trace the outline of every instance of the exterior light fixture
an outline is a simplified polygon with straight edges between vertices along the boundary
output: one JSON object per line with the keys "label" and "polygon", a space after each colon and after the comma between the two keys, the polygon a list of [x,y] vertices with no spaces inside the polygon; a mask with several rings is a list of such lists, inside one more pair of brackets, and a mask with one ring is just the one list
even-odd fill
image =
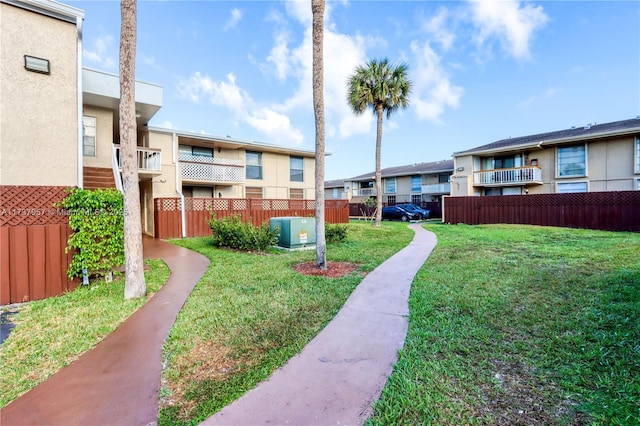
{"label": "exterior light fixture", "polygon": [[27,55],[24,55],[25,62],[24,67],[28,70],[34,72],[45,74],[50,74],[50,64],[49,60],[35,57]]}

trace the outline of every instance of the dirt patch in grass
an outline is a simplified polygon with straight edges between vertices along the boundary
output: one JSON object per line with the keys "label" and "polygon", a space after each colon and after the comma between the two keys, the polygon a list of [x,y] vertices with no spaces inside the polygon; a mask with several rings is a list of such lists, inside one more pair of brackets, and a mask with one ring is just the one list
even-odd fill
{"label": "dirt patch in grass", "polygon": [[580,425],[588,423],[586,417],[572,410],[573,402],[567,400],[558,402],[550,400],[549,395],[556,393],[553,388],[553,384],[546,384],[536,377],[535,367],[531,367],[519,362],[508,362],[492,359],[490,362],[494,373],[495,385],[490,389],[485,389],[485,395],[487,399],[484,411],[492,416],[496,425],[545,425],[562,423],[572,425]]}
{"label": "dirt patch in grass", "polygon": [[191,412],[200,402],[189,398],[185,394],[196,384],[205,381],[224,381],[234,370],[240,360],[230,357],[231,350],[212,341],[206,341],[198,344],[187,354],[174,360],[176,369],[190,371],[190,373],[182,375],[182,380],[173,381],[170,383],[163,379],[163,389],[159,404],[159,410],[173,406],[180,407],[179,417],[188,419]]}
{"label": "dirt patch in grass", "polygon": [[298,272],[307,275],[328,277],[331,278],[339,278],[348,275],[359,268],[358,264],[350,262],[328,261],[326,270],[319,269],[314,261],[293,265],[293,269]]}

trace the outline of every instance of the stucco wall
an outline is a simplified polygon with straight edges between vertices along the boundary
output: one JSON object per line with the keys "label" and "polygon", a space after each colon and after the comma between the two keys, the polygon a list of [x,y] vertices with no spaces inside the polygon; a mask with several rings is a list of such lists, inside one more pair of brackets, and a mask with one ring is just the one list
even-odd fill
{"label": "stucco wall", "polygon": [[176,164],[174,163],[173,144],[173,138],[171,134],[155,132],[149,132],[148,137],[148,144],[150,148],[162,149],[162,174],[153,178],[153,197],[157,198],[176,197]]}
{"label": "stucco wall", "polygon": [[[75,25],[2,3],[0,7],[0,36],[1,40],[0,83],[0,185],[47,185],[74,186],[78,184],[78,159],[77,51],[77,30]],[[24,67],[24,54],[49,60],[51,73],[47,75],[28,71]]]}
{"label": "stucco wall", "polygon": [[112,167],[112,152],[114,127],[114,119],[112,110],[84,105],[83,110],[83,116],[96,117],[96,156],[83,156],[83,162],[84,166],[110,168]]}

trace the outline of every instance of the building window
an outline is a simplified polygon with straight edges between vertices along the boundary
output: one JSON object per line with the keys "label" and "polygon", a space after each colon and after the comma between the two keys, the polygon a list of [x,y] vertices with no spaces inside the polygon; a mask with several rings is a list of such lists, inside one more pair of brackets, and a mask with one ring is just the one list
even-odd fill
{"label": "building window", "polygon": [[83,116],[83,155],[85,156],[96,157],[96,118],[88,116]]}
{"label": "building window", "polygon": [[214,152],[212,148],[201,147],[197,146],[183,145],[179,145],[179,154],[185,154],[195,156],[214,158]]}
{"label": "building window", "polygon": [[422,195],[414,195],[416,194],[412,195],[412,203],[418,205],[420,205],[422,201],[421,196]]}
{"label": "building window", "polygon": [[557,193],[579,193],[588,191],[588,186],[587,182],[568,182],[564,183],[557,183]]}
{"label": "building window", "polygon": [[640,173],[640,136],[638,136],[637,138],[636,136],[635,147],[635,173]]}
{"label": "building window", "polygon": [[557,161],[558,165],[557,169],[559,177],[586,176],[586,146],[584,144],[565,147],[559,147],[557,150]]}
{"label": "building window", "polygon": [[640,178],[635,180],[636,182],[636,188],[634,189],[639,190],[640,190]]}
{"label": "building window", "polygon": [[392,193],[392,194],[396,193],[396,178],[394,177],[392,178],[388,178],[384,181],[386,181],[386,193]]}
{"label": "building window", "polygon": [[339,189],[337,188],[333,188],[332,191],[332,198],[336,199],[339,198]]}
{"label": "building window", "polygon": [[262,153],[258,152],[248,151],[246,153],[246,179],[262,179]]}
{"label": "building window", "polygon": [[395,195],[391,195],[387,197],[387,204],[391,206],[396,204],[396,197]]}
{"label": "building window", "polygon": [[263,188],[261,187],[246,187],[245,191],[246,197],[246,198],[251,199],[262,199],[263,197]]}
{"label": "building window", "polygon": [[501,188],[486,188],[485,191],[485,196],[498,196],[502,195],[502,191]]}
{"label": "building window", "polygon": [[411,191],[414,192],[421,192],[422,179],[421,176],[412,176],[411,179]]}
{"label": "building window", "polygon": [[211,148],[197,147],[199,146],[193,146],[192,149],[192,155],[196,156],[207,157],[213,158],[214,154],[213,153],[213,149]]}
{"label": "building window", "polygon": [[438,177],[438,183],[448,183],[450,178],[450,175],[448,174],[439,174]]}
{"label": "building window", "polygon": [[304,199],[304,189],[290,188],[289,191],[289,198],[292,199]]}
{"label": "building window", "polygon": [[302,157],[298,157],[290,156],[290,181],[295,182],[303,182],[304,178],[304,172],[303,174],[304,164],[304,160]]}

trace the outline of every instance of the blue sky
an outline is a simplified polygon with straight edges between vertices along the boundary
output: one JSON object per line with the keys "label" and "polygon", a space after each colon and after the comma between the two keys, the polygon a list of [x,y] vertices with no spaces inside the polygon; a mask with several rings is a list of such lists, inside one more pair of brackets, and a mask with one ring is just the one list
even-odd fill
{"label": "blue sky", "polygon": [[[346,101],[346,80],[356,66],[374,58],[388,57],[393,63],[406,62],[414,86],[410,106],[384,121],[382,167],[387,167],[449,159],[453,153],[505,138],[631,118],[640,115],[640,2],[634,1],[408,1],[329,1],[325,17],[325,101],[327,158],[325,172],[327,180],[351,177],[375,170],[375,120],[373,114],[353,115]],[[136,79],[163,85],[165,103],[150,125],[314,150],[314,136],[311,79],[311,13],[308,1],[139,1]],[[70,5],[85,10],[83,66],[117,74],[120,14],[118,1],[68,1]]]}

